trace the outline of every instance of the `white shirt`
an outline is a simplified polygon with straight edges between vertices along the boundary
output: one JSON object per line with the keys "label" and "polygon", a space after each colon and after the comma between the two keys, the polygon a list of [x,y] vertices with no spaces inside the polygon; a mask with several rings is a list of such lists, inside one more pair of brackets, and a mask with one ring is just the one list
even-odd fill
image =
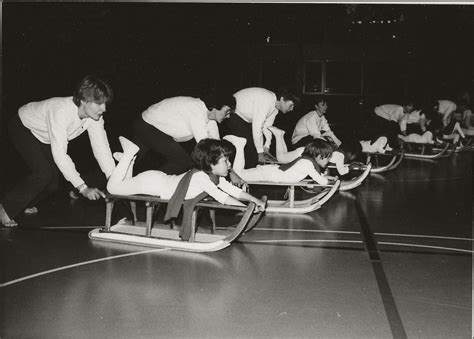
{"label": "white shirt", "polygon": [[[277,99],[275,93],[263,88],[253,87],[240,90],[234,94],[236,101],[236,108],[235,113],[237,114],[245,121],[252,124],[252,131],[254,144],[258,154],[264,152],[264,147],[270,147],[272,138],[271,132],[266,127],[272,126],[278,112],[276,106]],[[265,145],[263,141],[263,135],[265,135]]]}
{"label": "white shirt", "polygon": [[331,131],[330,127],[324,115],[320,116],[318,114],[316,111],[311,111],[299,119],[295,127],[292,137],[292,143],[295,144],[304,137],[310,135],[314,138],[321,138],[321,131]]}
{"label": "white shirt", "polygon": [[190,183],[185,199],[192,199],[204,191],[217,201],[224,205],[226,198],[230,195],[238,199],[240,194],[243,191],[229,182],[223,177],[219,177],[219,182],[217,186],[212,182],[207,174],[203,172],[197,172],[192,176]]}
{"label": "white shirt", "polygon": [[472,128],[473,125],[474,127],[474,116],[471,110],[470,109],[466,109],[463,113],[462,123],[462,127],[467,128]]}
{"label": "white shirt", "polygon": [[439,113],[443,115],[449,115],[456,110],[457,106],[454,102],[447,100],[438,100],[439,105],[438,112]]}
{"label": "white shirt", "polygon": [[208,110],[204,102],[197,98],[181,96],[165,99],[151,106],[141,114],[144,121],[166,134],[170,136],[179,142],[189,141],[193,138],[198,142],[203,139],[216,136],[208,132],[208,126],[209,120],[207,115]]}
{"label": "white shirt", "polygon": [[65,178],[68,181],[75,187],[85,183],[76,169],[75,165],[70,157],[67,153],[68,142],[77,137],[87,130],[94,155],[98,162],[101,169],[108,178],[115,167],[115,163],[112,156],[106,133],[104,129],[104,121],[102,117],[97,122],[90,118],[80,119],[78,113],[78,108],[74,103],[71,97],[57,97],[37,102],[32,102],[20,107],[19,112],[20,119],[25,127],[31,130],[31,132],[40,142],[51,145],[51,149],[54,161]]}
{"label": "white shirt", "polygon": [[[170,199],[174,193],[180,181],[186,173],[178,175],[169,175],[160,171],[150,170],[141,173],[136,176],[136,185],[133,193],[126,194],[146,194],[158,196],[163,199]],[[229,195],[238,198],[242,190],[228,182],[225,178],[221,177],[217,186],[211,181],[209,175],[202,171],[198,171],[192,175],[185,198],[186,200],[194,198],[203,192],[207,193],[217,201],[223,204]],[[115,192],[114,188],[110,187],[110,192]],[[119,194],[125,194],[122,192],[116,191]]]}
{"label": "white shirt", "polygon": [[438,100],[439,105],[438,109],[438,113],[443,116],[442,117],[443,122],[444,126],[448,126],[447,125],[450,121],[452,113],[457,109],[457,105],[453,102],[448,100]]}
{"label": "white shirt", "polygon": [[403,107],[399,105],[385,104],[387,105],[383,105],[375,107],[375,114],[382,118],[387,119],[385,120],[391,121],[398,122],[400,126],[400,130],[402,130],[403,126],[402,126],[401,122],[405,113],[403,113]]}
{"label": "white shirt", "polygon": [[306,159],[300,159],[288,169],[285,171],[279,169],[279,165],[274,164],[260,165],[254,168],[244,169],[237,173],[243,179],[246,181],[258,181],[282,183],[297,183],[309,176],[320,185],[324,185],[328,184],[328,179],[316,171],[315,167],[311,161]]}
{"label": "white shirt", "polygon": [[386,104],[376,107],[374,110],[375,114],[385,119],[390,121],[399,122],[403,117],[404,116],[403,107],[399,105],[391,104]]}
{"label": "white shirt", "polygon": [[420,121],[425,118],[424,114],[420,112],[422,111],[420,110],[416,110],[404,115],[400,121],[400,130],[402,131],[406,131],[407,125],[410,124],[420,124]]}

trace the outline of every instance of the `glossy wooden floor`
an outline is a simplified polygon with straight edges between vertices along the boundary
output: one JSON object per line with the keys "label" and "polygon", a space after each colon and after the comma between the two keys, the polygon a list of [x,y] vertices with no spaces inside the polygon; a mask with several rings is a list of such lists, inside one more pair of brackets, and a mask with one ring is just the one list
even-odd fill
{"label": "glossy wooden floor", "polygon": [[[90,241],[87,236],[89,229],[104,222],[104,202],[71,201],[65,198],[42,206],[39,215],[23,219],[21,227],[14,229],[1,229],[1,338],[44,338],[145,338],[168,337],[263,338],[469,338],[472,334],[472,157],[469,152],[434,161],[406,160],[394,171],[381,174],[372,174],[364,184],[352,192],[339,193],[319,210],[307,215],[266,215],[253,231],[227,249],[209,254],[197,254]],[[225,216],[218,215],[218,220],[224,221]]]}

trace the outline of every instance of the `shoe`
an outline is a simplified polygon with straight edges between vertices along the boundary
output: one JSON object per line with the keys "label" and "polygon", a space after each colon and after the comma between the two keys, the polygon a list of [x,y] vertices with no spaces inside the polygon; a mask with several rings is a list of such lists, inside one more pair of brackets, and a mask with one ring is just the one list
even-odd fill
{"label": "shoe", "polygon": [[33,215],[38,213],[38,208],[36,207],[29,207],[31,208],[27,208],[24,210],[24,214],[29,215]]}

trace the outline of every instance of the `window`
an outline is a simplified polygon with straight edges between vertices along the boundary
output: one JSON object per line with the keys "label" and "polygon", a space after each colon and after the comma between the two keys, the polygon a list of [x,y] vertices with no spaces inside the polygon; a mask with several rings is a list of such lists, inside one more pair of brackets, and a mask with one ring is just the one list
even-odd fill
{"label": "window", "polygon": [[304,79],[303,92],[306,94],[348,94],[359,95],[361,92],[361,62],[355,61],[310,61],[305,63],[304,70]]}
{"label": "window", "polygon": [[323,66],[323,62],[306,62],[304,69],[304,78],[303,93],[322,93],[323,89],[322,82]]}

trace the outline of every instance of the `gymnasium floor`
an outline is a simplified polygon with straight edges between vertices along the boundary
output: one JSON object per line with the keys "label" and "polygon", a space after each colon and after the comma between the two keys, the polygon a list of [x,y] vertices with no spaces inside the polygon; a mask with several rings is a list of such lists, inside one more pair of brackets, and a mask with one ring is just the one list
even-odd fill
{"label": "gymnasium floor", "polygon": [[38,215],[23,219],[22,226],[16,229],[0,229],[2,270],[0,289],[2,303],[0,337],[5,338],[136,338],[176,337],[251,338],[467,338],[472,337],[472,153],[460,153],[440,160],[404,160],[396,170],[380,174],[373,174],[358,188],[351,192],[339,193],[319,210],[306,215],[266,215],[252,232],[243,236],[240,241],[221,251],[207,254],[198,254],[117,244],[93,242],[86,236],[91,227],[104,224],[104,203],[61,198],[42,207]]}

